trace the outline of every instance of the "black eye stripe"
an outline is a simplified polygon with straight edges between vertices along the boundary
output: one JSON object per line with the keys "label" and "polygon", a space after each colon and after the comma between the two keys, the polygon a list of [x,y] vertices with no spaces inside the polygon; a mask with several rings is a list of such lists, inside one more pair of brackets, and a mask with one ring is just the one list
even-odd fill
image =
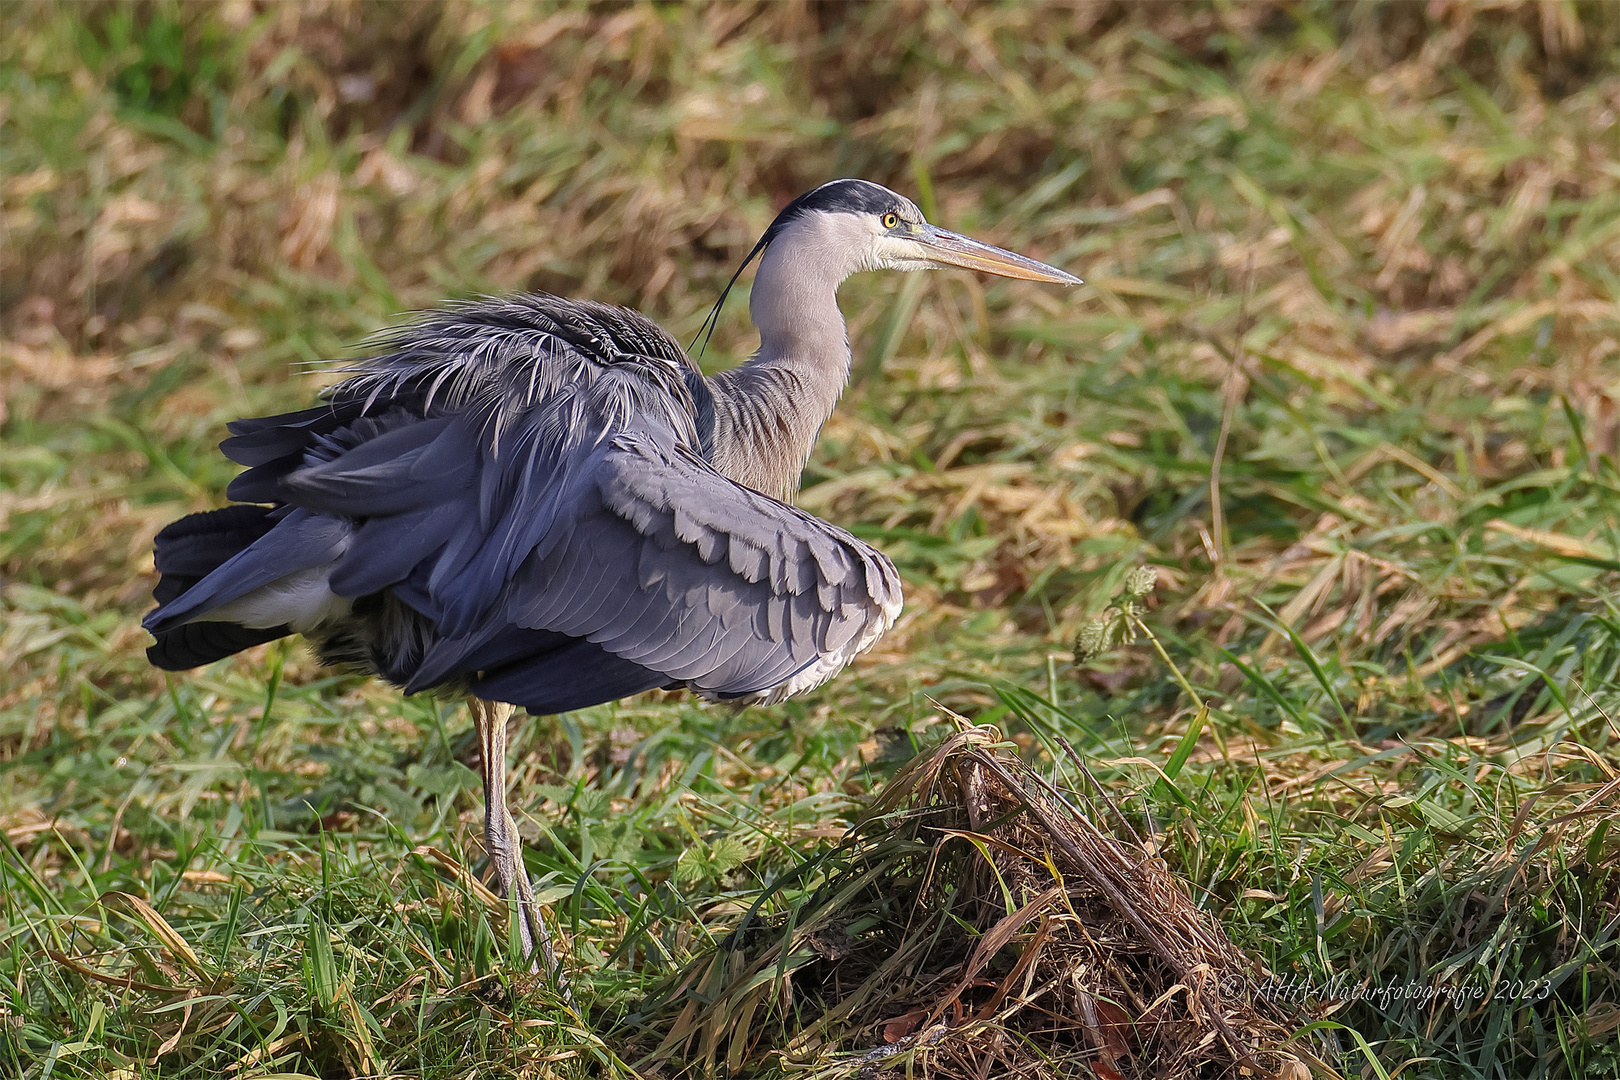
{"label": "black eye stripe", "polygon": [[845,179],[830,182],[800,196],[785,207],[767,230],[762,240],[766,244],[794,219],[807,212],[818,211],[881,215],[893,213],[897,221],[903,218],[907,208],[900,196],[877,184],[863,180]]}

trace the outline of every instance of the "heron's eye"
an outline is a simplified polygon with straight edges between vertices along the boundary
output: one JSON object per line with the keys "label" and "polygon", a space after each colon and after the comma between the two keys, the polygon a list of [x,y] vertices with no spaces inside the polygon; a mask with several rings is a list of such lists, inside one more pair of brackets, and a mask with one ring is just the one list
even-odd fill
{"label": "heron's eye", "polygon": [[887,212],[882,219],[882,224],[885,229],[894,229],[899,223],[899,218],[894,212]]}

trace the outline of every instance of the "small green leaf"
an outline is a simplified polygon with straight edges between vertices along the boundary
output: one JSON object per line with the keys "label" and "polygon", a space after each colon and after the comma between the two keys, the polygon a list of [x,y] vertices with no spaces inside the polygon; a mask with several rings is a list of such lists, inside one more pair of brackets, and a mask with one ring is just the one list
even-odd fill
{"label": "small green leaf", "polygon": [[338,978],[328,929],[324,921],[318,914],[311,912],[308,917],[305,947],[305,967],[312,995],[322,1007],[329,1007],[336,1001]]}

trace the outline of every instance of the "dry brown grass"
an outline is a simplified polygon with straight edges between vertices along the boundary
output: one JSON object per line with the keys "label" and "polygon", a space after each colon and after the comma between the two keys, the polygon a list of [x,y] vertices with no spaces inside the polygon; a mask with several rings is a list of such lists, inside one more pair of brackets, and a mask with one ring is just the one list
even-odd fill
{"label": "dry brown grass", "polygon": [[[779,1056],[786,1070],[833,1077],[904,1068],[948,1080],[989,1076],[1064,1077],[1086,1068],[1105,1080],[1142,1076],[1306,1075],[1304,1065],[1278,1049],[1289,1031],[1284,1011],[1246,992],[1266,975],[1233,944],[1098,789],[1100,804],[1059,790],[1030,770],[993,731],[958,720],[959,731],[904,766],[839,845],[806,873],[810,898],[786,918],[762,923],[750,908],[737,928],[652,995],[649,1016],[633,1018],[662,1039],[643,1061],[682,1076]],[[1112,817],[1123,838],[1098,826]],[[827,1062],[829,1044],[844,1051]]]}

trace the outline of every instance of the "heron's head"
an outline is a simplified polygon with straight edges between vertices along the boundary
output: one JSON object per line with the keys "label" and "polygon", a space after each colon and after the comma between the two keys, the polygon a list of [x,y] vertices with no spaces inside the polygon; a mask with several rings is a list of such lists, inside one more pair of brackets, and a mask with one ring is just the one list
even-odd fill
{"label": "heron's head", "polygon": [[764,337],[768,325],[793,324],[803,312],[798,306],[807,290],[826,289],[829,296],[847,276],[865,270],[914,270],[964,268],[1011,278],[1068,285],[1082,284],[1080,279],[1054,267],[932,225],[913,202],[880,185],[859,179],[833,180],[795,199],[778,215],[732,277],[693,341],[693,347],[715,323],[733,284],[752,261],[764,251],[759,280],[751,296],[751,312]]}
{"label": "heron's head", "polygon": [[1081,284],[1080,279],[1054,267],[932,225],[912,201],[876,183],[857,179],[842,179],[829,182],[795,199],[779,213],[760,242],[763,247],[792,242],[807,257],[827,260],[838,277],[864,270],[914,270],[964,268],[1011,278],[1069,285]]}

